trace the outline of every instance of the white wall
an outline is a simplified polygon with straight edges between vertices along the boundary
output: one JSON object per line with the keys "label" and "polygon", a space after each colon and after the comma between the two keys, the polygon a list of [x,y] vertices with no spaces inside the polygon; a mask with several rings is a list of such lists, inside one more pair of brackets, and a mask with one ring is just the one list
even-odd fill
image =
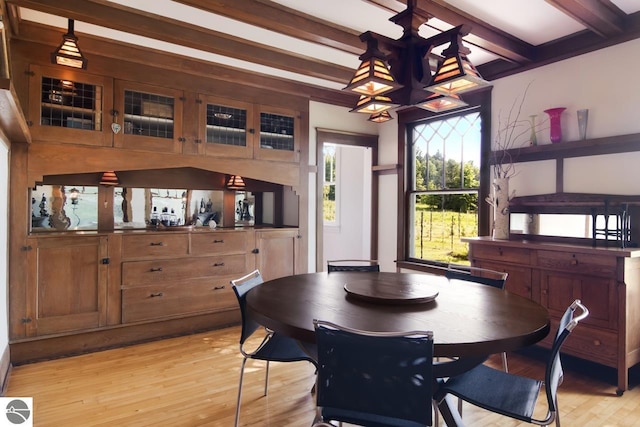
{"label": "white wall", "polygon": [[4,354],[8,346],[8,243],[8,185],[9,181],[8,176],[9,162],[8,147],[3,138],[0,138],[0,246],[4,248],[0,257],[0,307],[6,308],[0,318],[0,355]]}
{"label": "white wall", "polygon": [[[309,115],[310,119],[309,152],[309,164],[313,166],[317,164],[316,157],[317,144],[316,137],[317,128],[341,131],[354,132],[368,134],[378,134],[378,127],[374,123],[367,121],[368,116],[364,114],[349,113],[349,108],[336,106],[311,101],[309,107],[310,111]],[[316,220],[316,181],[317,177],[315,173],[309,173],[309,189],[309,238],[308,267],[310,272],[315,271],[316,259],[316,232],[315,228]]]}
{"label": "white wall", "polygon": [[[538,121],[546,120],[545,129],[538,133],[538,144],[550,144],[547,115],[542,110],[554,107],[567,107],[561,119],[564,142],[578,140],[578,132],[576,110],[586,108],[590,110],[586,138],[593,138],[635,133],[640,133],[640,100],[637,96],[640,91],[640,82],[637,78],[637,71],[640,66],[640,39],[625,43],[495,81],[493,92],[493,132],[497,127],[498,114],[504,119],[516,99],[521,98],[527,85],[531,85],[523,105],[521,118],[528,119],[529,115],[536,114]],[[564,163],[564,192],[623,194],[640,194],[640,152],[567,159]],[[511,180],[510,187],[516,190],[517,196],[551,193],[555,192],[555,161],[516,164],[517,175]],[[520,144],[527,144],[526,134]]]}

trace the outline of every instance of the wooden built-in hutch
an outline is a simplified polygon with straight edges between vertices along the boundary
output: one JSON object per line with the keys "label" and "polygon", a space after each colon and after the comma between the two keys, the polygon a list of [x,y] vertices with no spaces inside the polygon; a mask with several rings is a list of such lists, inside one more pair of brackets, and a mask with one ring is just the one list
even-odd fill
{"label": "wooden built-in hutch", "polygon": [[[276,92],[265,87],[236,84],[230,75],[207,76],[196,61],[187,61],[192,67],[178,73],[180,58],[151,51],[146,53],[156,60],[161,56],[171,65],[165,68],[127,61],[119,46],[113,44],[113,57],[91,53],[91,66],[86,72],[49,64],[51,45],[15,38],[11,43],[11,89],[19,103],[25,137],[11,145],[9,316],[11,362],[15,364],[89,351],[239,323],[239,310],[229,282],[258,267],[266,279],[307,271],[307,225],[308,98],[299,94]],[[104,171],[115,171],[121,188],[206,189],[222,193],[222,220],[216,229],[200,226],[153,229],[114,227],[114,187],[98,185]],[[93,231],[32,227],[32,204],[30,190],[38,185],[98,187],[97,225]],[[237,226],[235,192],[224,187],[227,176],[243,176],[247,191],[256,196],[256,216],[252,226]],[[263,206],[271,206],[268,216],[262,213]],[[267,193],[270,203],[262,203]]]}
{"label": "wooden built-in hutch", "polygon": [[[510,150],[508,157],[517,162],[552,160],[556,162],[556,192],[551,194],[515,197],[509,207],[511,212],[535,215],[545,214],[616,215],[622,211],[629,216],[629,226],[622,236],[618,230],[612,239],[591,237],[571,238],[522,233],[512,233],[509,240],[496,240],[488,237],[462,239],[469,243],[469,260],[476,266],[508,272],[507,290],[537,301],[549,310],[555,328],[566,307],[577,297],[590,309],[590,314],[566,341],[563,352],[617,369],[618,394],[622,394],[629,386],[628,369],[640,362],[640,280],[640,249],[638,243],[640,236],[640,195],[575,194],[563,192],[563,165],[566,158],[630,152],[637,152],[640,135],[634,134],[530,147]],[[548,336],[541,345],[550,347],[553,337]]]}

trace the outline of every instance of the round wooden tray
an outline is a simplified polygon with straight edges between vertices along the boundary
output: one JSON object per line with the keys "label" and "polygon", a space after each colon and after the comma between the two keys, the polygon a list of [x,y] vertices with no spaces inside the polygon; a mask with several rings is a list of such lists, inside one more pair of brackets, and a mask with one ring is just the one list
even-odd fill
{"label": "round wooden tray", "polygon": [[345,284],[344,288],[348,295],[353,297],[372,302],[387,304],[410,304],[427,303],[435,300],[439,292],[431,284],[414,281],[409,281],[401,282],[372,277],[351,281]]}

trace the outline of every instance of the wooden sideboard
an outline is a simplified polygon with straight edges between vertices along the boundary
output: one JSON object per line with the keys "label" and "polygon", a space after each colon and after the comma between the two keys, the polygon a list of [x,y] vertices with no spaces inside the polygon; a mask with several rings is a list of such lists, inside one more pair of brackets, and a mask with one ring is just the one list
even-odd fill
{"label": "wooden sideboard", "polygon": [[[557,243],[541,243],[523,240],[494,240],[488,237],[462,239],[469,244],[469,259],[473,265],[508,272],[506,290],[531,298],[548,309],[552,323],[552,331],[557,328],[560,317],[574,299],[579,299],[590,309],[590,314],[566,341],[562,352],[617,369],[617,392],[620,396],[628,387],[628,369],[640,362],[640,290],[640,248],[606,248]],[[550,347],[554,336],[550,334],[540,345]]]}

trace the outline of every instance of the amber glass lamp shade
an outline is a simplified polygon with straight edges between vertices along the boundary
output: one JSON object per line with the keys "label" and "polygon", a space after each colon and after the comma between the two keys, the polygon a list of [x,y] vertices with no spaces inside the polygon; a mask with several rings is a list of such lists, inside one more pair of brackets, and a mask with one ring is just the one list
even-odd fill
{"label": "amber glass lamp shade", "polygon": [[117,186],[119,183],[118,177],[114,171],[107,171],[105,172],[104,172],[100,181],[100,185],[109,186]]}
{"label": "amber glass lamp shade", "polygon": [[457,44],[453,43],[444,53],[445,57],[431,80],[430,85],[425,88],[430,91],[442,93],[446,95],[458,94],[492,85],[483,78],[464,53],[458,51]]}
{"label": "amber glass lamp shade", "polygon": [[421,108],[437,113],[442,112],[469,105],[461,99],[457,94],[446,95],[441,93],[433,93],[424,100],[416,105]]}
{"label": "amber glass lamp shade", "polygon": [[350,110],[350,112],[357,112],[369,114],[375,114],[389,109],[398,106],[389,97],[383,96],[364,96],[363,94],[360,98],[354,109]]}
{"label": "amber glass lamp shade", "polygon": [[346,85],[345,90],[351,90],[362,95],[369,96],[374,96],[386,93],[401,86],[395,79],[391,73],[389,67],[384,59],[373,56],[364,59],[347,86]]}
{"label": "amber glass lamp shade", "polygon": [[242,177],[238,175],[230,175],[226,182],[225,187],[229,190],[233,190],[237,191],[245,189],[245,185],[244,181]]}
{"label": "amber glass lamp shade", "polygon": [[63,41],[51,55],[52,63],[79,69],[86,69],[88,62],[80,50],[77,43],[78,40],[74,33],[74,20],[70,19],[68,21],[68,32],[63,35]]}
{"label": "amber glass lamp shade", "polygon": [[389,112],[386,110],[381,112],[373,114],[367,120],[375,123],[381,123],[389,121],[393,119]]}

